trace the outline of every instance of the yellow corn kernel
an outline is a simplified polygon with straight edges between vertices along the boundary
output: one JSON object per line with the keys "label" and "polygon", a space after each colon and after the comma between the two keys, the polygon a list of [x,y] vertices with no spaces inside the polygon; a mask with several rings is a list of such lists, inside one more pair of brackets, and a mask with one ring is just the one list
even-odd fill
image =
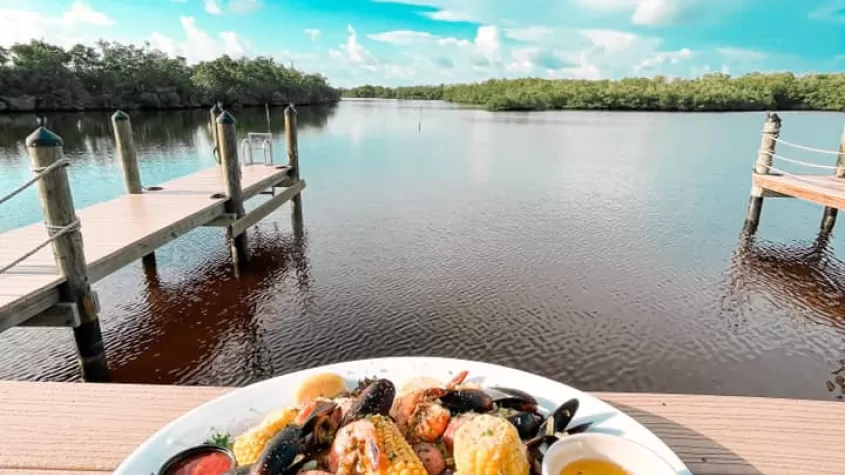
{"label": "yellow corn kernel", "polygon": [[[386,471],[381,472],[381,475],[426,475],[426,471],[421,461],[414,451],[410,444],[406,441],[393,421],[387,417],[376,415],[369,418],[375,427],[378,438],[378,445],[383,454],[387,457],[388,465]],[[371,467],[367,467],[370,474],[379,473]]]}
{"label": "yellow corn kernel", "polygon": [[233,445],[233,449],[238,465],[246,465],[255,463],[269,441],[280,431],[285,427],[293,422],[298,413],[298,409],[294,408],[287,408],[274,411],[268,414],[261,423],[236,438]]}
{"label": "yellow corn kernel", "polygon": [[515,427],[504,418],[490,415],[479,415],[472,418],[456,431],[454,437],[454,451],[453,455],[456,469],[456,475],[529,475],[529,466],[525,450]]}

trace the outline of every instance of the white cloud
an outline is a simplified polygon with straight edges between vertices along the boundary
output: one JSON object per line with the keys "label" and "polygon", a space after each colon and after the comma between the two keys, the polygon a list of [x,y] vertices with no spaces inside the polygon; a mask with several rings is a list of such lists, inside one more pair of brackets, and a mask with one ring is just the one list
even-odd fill
{"label": "white cloud", "polygon": [[321,35],[321,30],[313,28],[308,28],[304,30],[304,33],[309,36],[312,41],[314,41],[318,39]]}
{"label": "white cloud", "polygon": [[643,71],[652,70],[657,67],[666,64],[677,64],[684,60],[690,59],[693,55],[692,51],[688,48],[684,48],[678,51],[660,52],[654,55],[644,59],[632,69],[635,74]]}
{"label": "white cloud", "polygon": [[70,10],[65,13],[62,18],[67,23],[71,24],[75,23],[88,24],[99,26],[109,26],[114,24],[114,21],[104,13],[92,10],[89,4],[82,0],[77,0],[72,5]]}
{"label": "white cloud", "polygon": [[218,15],[222,14],[222,10],[218,4],[216,0],[203,0],[204,8],[206,12],[212,15]]}
{"label": "white cloud", "polygon": [[829,0],[809,13],[808,18],[812,20],[821,22],[845,24],[845,0]]}
{"label": "white cloud", "polygon": [[260,8],[262,4],[260,0],[230,0],[229,5],[230,10],[238,14],[248,14]]}
{"label": "white cloud", "polygon": [[631,47],[639,39],[638,35],[631,33],[613,30],[593,29],[586,29],[579,32],[591,41],[596,46],[602,48],[608,52],[617,52]]}
{"label": "white cloud", "polygon": [[97,38],[92,35],[89,26],[108,27],[115,25],[115,21],[104,13],[93,10],[87,2],[78,0],[71,5],[70,9],[57,16],[49,16],[38,12],[20,9],[0,8],[0,46],[8,46],[16,43],[27,42],[33,39],[40,39],[63,46],[70,46],[76,43],[85,42],[91,43]]}
{"label": "white cloud", "polygon": [[492,63],[499,60],[500,40],[500,32],[498,27],[494,25],[488,25],[479,27],[477,33],[474,43],[477,50],[488,62]]}
{"label": "white cloud", "polygon": [[633,23],[641,25],[651,25],[653,26],[671,24],[677,20],[681,10],[679,3],[680,0],[640,0],[631,19]]}
{"label": "white cloud", "polygon": [[539,42],[547,39],[554,34],[554,30],[548,27],[532,25],[524,28],[504,28],[505,36],[508,38],[520,41],[531,42]]}
{"label": "white cloud", "polygon": [[339,46],[340,50],[331,49],[329,52],[331,59],[345,60],[348,64],[360,67],[365,69],[374,70],[378,62],[370,52],[358,43],[356,30],[349,24],[347,30],[348,35],[346,43]]}
{"label": "white cloud", "polygon": [[442,46],[454,45],[460,47],[467,47],[471,45],[470,41],[463,39],[459,39],[448,37],[450,38],[444,38],[438,39],[437,43]]}
{"label": "white cloud", "polygon": [[398,30],[375,34],[366,35],[371,39],[396,45],[407,45],[418,44],[422,42],[426,42],[437,39],[438,37],[428,32],[424,32],[405,30]]}
{"label": "white cloud", "polygon": [[212,60],[224,54],[236,58],[246,56],[250,50],[250,44],[236,33],[231,31],[221,32],[216,38],[201,30],[197,27],[195,18],[183,15],[180,20],[185,36],[185,41],[178,41],[154,31],[148,40],[151,46],[162,51],[171,56],[184,56],[189,63]]}
{"label": "white cloud", "polygon": [[765,60],[767,56],[766,53],[754,50],[741,48],[729,47],[723,47],[715,49],[716,52],[730,60],[739,61],[761,61]]}
{"label": "white cloud", "polygon": [[450,22],[472,22],[474,21],[472,16],[464,12],[449,10],[440,10],[432,12],[421,12],[420,14],[435,20]]}

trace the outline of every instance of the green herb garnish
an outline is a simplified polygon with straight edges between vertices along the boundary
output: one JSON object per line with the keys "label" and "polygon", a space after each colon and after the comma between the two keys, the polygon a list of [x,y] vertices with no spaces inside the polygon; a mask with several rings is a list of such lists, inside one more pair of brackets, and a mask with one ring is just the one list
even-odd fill
{"label": "green herb garnish", "polygon": [[231,449],[233,444],[231,436],[228,433],[220,431],[221,432],[215,432],[204,442],[207,444],[214,445],[222,448]]}

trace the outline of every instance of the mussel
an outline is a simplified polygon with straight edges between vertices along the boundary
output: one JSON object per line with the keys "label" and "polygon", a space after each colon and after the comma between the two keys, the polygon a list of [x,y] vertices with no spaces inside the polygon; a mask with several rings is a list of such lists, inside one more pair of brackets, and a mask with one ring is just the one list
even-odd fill
{"label": "mussel", "polygon": [[360,393],[355,401],[344,416],[341,425],[343,426],[356,420],[368,415],[388,415],[393,403],[396,392],[395,386],[390,380],[384,379],[379,379],[372,382],[364,389]]}
{"label": "mussel", "polygon": [[239,467],[231,473],[240,475],[246,473],[250,475],[294,475],[317,454],[327,448],[333,438],[338,427],[339,409],[336,404],[329,402],[314,404],[310,413],[306,415],[301,425],[291,424],[284,428],[270,440],[254,465],[247,467]]}
{"label": "mussel", "polygon": [[538,408],[538,402],[533,396],[523,391],[511,388],[493,387],[493,390],[503,395],[494,399],[494,403],[500,408],[511,409],[526,412],[536,412]]}
{"label": "mussel", "polygon": [[505,418],[515,426],[521,439],[526,440],[535,437],[538,433],[543,420],[541,416],[532,412],[520,412]]}
{"label": "mussel", "polygon": [[459,389],[447,391],[439,398],[442,405],[451,411],[453,415],[469,412],[485,413],[494,409],[494,405],[493,398],[484,391],[475,389]]}

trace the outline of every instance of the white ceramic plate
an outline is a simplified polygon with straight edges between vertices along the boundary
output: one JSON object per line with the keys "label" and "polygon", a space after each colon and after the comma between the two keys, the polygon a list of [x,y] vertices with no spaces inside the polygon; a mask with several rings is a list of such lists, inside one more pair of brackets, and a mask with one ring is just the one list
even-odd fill
{"label": "white ceramic plate", "polygon": [[593,421],[590,432],[600,432],[624,436],[648,447],[670,462],[679,475],[692,475],[680,459],[658,438],[635,420],[598,399],[566,385],[523,371],[485,363],[451,359],[423,357],[404,357],[354,361],[314,368],[280,376],[230,392],[191,411],[162,428],[134,451],[117,469],[116,475],[154,474],[168,458],[186,448],[200,444],[216,431],[226,431],[233,435],[239,434],[260,421],[268,411],[293,404],[296,389],[304,378],[318,372],[334,372],[346,378],[349,386],[354,387],[359,379],[366,377],[377,377],[390,379],[398,386],[414,376],[429,376],[445,381],[461,370],[469,370],[469,382],[478,382],[485,386],[515,387],[534,395],[544,409],[551,410],[571,398],[579,398],[580,406],[572,425]]}

